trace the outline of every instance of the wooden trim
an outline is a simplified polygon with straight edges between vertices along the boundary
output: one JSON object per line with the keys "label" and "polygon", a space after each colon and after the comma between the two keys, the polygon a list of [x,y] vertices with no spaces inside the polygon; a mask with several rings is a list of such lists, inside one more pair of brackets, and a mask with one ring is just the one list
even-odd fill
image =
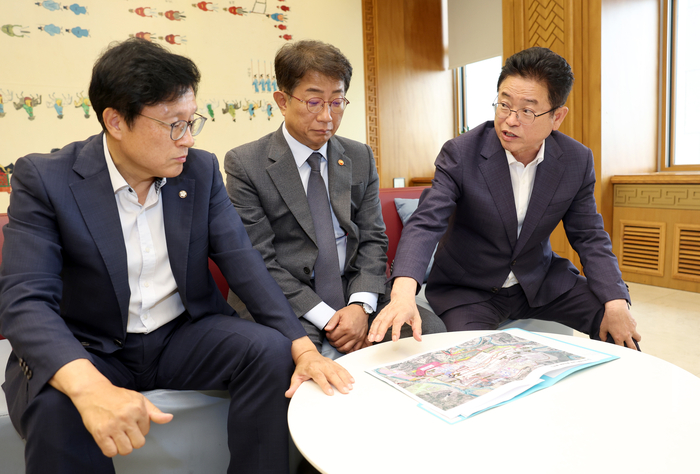
{"label": "wooden trim", "polygon": [[611,176],[611,184],[700,184],[700,172],[685,172],[683,173],[657,173],[645,174],[623,175]]}
{"label": "wooden trim", "polygon": [[366,109],[367,142],[374,154],[378,172],[381,178],[381,161],[379,129],[378,87],[377,74],[377,43],[376,39],[377,25],[377,6],[375,0],[362,0],[363,25],[365,89]]}

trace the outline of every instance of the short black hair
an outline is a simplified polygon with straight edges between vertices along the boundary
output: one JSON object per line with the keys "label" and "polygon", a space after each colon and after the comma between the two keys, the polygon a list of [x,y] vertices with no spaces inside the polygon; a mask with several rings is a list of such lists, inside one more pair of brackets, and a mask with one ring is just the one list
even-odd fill
{"label": "short black hair", "polygon": [[497,91],[505,79],[511,76],[519,76],[526,79],[531,79],[544,84],[548,91],[548,98],[552,108],[558,108],[565,104],[574,82],[574,77],[571,67],[564,58],[547,48],[539,47],[531,47],[515,54],[508,58],[500,73],[497,85]]}
{"label": "short black hair", "polygon": [[89,97],[93,108],[102,127],[106,130],[102,115],[105,108],[113,108],[122,116],[129,127],[145,107],[177,99],[191,89],[196,94],[201,75],[194,62],[187,58],[170,52],[164,47],[141,38],[132,38],[119,43],[112,43],[96,62],[93,68],[89,92]]}
{"label": "short black hair", "polygon": [[291,94],[307,72],[313,71],[334,79],[343,81],[345,94],[348,91],[352,75],[352,66],[347,58],[337,47],[319,41],[306,40],[285,44],[277,53],[275,59],[275,73],[280,90]]}

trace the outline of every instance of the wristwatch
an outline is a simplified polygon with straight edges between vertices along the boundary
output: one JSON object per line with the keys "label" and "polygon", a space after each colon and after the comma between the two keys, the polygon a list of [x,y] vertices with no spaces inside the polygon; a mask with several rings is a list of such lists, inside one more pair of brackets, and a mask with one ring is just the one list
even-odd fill
{"label": "wristwatch", "polygon": [[361,302],[352,302],[349,304],[352,304],[360,306],[367,315],[370,315],[374,312],[371,306],[365,303]]}

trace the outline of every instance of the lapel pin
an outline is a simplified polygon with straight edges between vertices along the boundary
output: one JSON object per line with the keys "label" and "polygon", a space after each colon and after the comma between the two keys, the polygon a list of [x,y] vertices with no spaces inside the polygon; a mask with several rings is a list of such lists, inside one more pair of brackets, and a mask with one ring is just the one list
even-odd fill
{"label": "lapel pin", "polygon": [[339,165],[342,166],[344,165],[344,161],[341,159],[339,159],[338,162]]}
{"label": "lapel pin", "polygon": [[187,197],[187,192],[185,190],[181,190],[180,192],[179,190],[179,197],[183,199]]}

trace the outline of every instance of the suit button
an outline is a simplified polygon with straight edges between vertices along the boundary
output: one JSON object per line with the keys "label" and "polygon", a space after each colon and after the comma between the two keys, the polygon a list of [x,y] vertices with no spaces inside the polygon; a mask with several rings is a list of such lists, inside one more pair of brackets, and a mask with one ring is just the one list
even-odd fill
{"label": "suit button", "polygon": [[308,275],[309,274],[311,274],[311,269],[308,267],[304,267],[303,272]]}
{"label": "suit button", "polygon": [[516,261],[518,260],[513,260],[511,264],[511,266],[515,266],[516,265]]}
{"label": "suit button", "polygon": [[30,380],[31,379],[33,374],[31,370],[29,369],[28,369],[25,375],[26,375],[27,380]]}
{"label": "suit button", "polygon": [[118,339],[114,339],[114,341],[113,341],[116,346],[121,348],[123,346],[123,342],[122,341]]}
{"label": "suit button", "polygon": [[491,290],[493,294],[498,293],[499,289],[500,288],[494,287]]}

